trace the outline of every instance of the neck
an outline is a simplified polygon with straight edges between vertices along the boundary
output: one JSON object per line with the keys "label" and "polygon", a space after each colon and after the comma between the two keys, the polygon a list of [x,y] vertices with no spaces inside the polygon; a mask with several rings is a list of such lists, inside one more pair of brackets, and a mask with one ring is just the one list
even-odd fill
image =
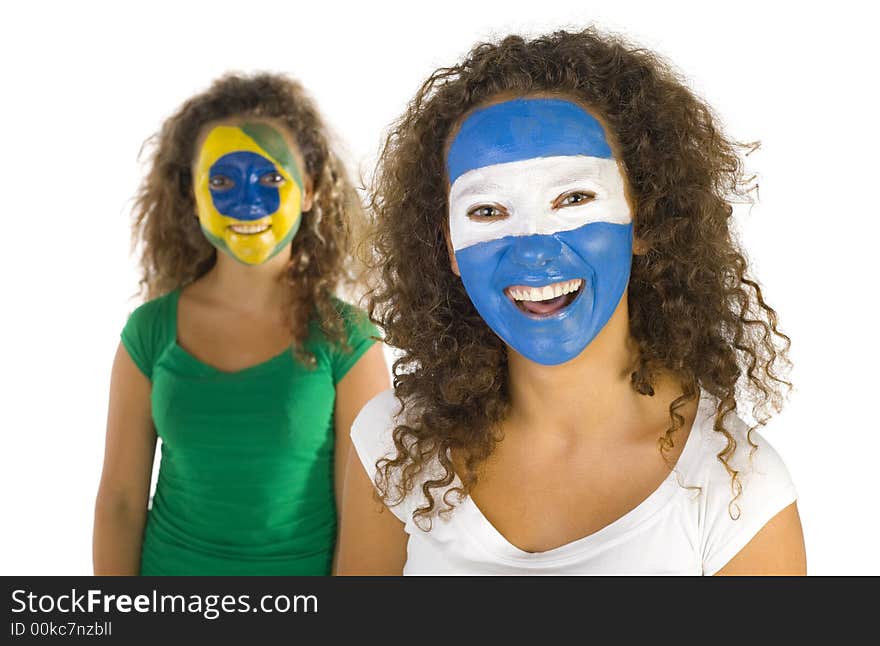
{"label": "neck", "polygon": [[215,298],[229,307],[240,311],[253,312],[265,312],[269,308],[275,308],[285,301],[288,288],[284,279],[285,269],[290,253],[283,250],[266,262],[258,265],[243,264],[224,252],[218,251],[216,264],[204,277],[203,282]]}
{"label": "neck", "polygon": [[542,436],[555,435],[568,436],[600,433],[611,425],[605,423],[618,416],[637,396],[630,384],[630,376],[636,355],[634,342],[629,333],[627,297],[625,292],[617,308],[609,321],[581,354],[566,363],[555,366],[546,366],[530,361],[512,349],[508,349],[509,383],[511,399],[511,422],[525,432]]}

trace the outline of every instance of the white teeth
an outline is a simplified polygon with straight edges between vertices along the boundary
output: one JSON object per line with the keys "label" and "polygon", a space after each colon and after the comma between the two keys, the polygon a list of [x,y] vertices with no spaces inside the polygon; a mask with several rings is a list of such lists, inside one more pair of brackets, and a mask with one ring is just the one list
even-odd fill
{"label": "white teeth", "polygon": [[270,223],[263,223],[261,224],[242,224],[230,225],[230,229],[235,232],[241,234],[254,234],[261,233],[269,229],[271,225]]}
{"label": "white teeth", "polygon": [[583,279],[573,279],[575,280],[566,281],[538,287],[517,286],[508,288],[508,293],[514,300],[521,301],[525,300],[532,301],[538,301],[549,300],[576,291],[583,285]]}

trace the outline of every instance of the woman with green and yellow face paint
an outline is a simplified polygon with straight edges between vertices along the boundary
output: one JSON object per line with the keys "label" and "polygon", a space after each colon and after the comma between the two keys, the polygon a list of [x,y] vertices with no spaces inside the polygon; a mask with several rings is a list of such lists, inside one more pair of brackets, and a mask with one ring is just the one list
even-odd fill
{"label": "woman with green and yellow face paint", "polygon": [[[133,312],[124,328],[113,368],[104,467],[96,505],[94,536],[95,574],[292,575],[331,573],[336,529],[336,506],[349,447],[348,428],[363,404],[389,384],[377,332],[362,312],[333,296],[344,278],[353,222],[361,213],[356,194],[329,148],[318,113],[298,84],[278,75],[227,76],[184,104],[159,132],[152,168],[137,198],[135,231],[142,244],[143,285],[149,300]],[[161,439],[161,460],[154,494],[150,500],[150,481],[157,438]]]}
{"label": "woman with green and yellow face paint", "polygon": [[202,230],[214,246],[246,264],[262,264],[288,246],[300,226],[305,186],[293,152],[278,129],[269,124],[257,122],[244,122],[236,125],[218,125],[212,128],[203,142],[195,166],[195,195]]}

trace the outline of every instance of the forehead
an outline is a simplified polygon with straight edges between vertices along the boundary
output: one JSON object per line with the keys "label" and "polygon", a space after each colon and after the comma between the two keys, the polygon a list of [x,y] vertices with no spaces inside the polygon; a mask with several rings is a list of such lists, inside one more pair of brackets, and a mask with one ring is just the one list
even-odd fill
{"label": "forehead", "polygon": [[276,164],[271,160],[262,154],[246,150],[234,150],[223,155],[213,163],[209,170],[212,174],[227,172],[233,169],[246,172],[250,171],[262,172],[268,169],[272,169],[276,168]]}
{"label": "forehead", "polygon": [[[454,182],[450,191],[450,200],[468,197],[490,198],[500,191],[508,196],[530,196],[538,189],[546,188],[557,192],[574,186],[584,189],[607,189],[612,186],[617,187],[622,180],[616,160],[579,155],[532,158],[477,168],[467,172]],[[527,175],[529,182],[522,182]]]}
{"label": "forehead", "polygon": [[222,147],[232,150],[237,149],[259,152],[254,148],[259,148],[271,155],[281,150],[296,150],[292,140],[286,129],[278,124],[260,119],[240,119],[228,120],[210,123],[203,128],[196,143],[197,151],[207,146]]}
{"label": "forehead", "polygon": [[245,151],[257,154],[265,154],[265,152],[253,138],[243,129],[239,126],[223,124],[217,124],[206,130],[205,134],[200,143],[200,150],[213,152],[215,157],[219,154],[225,154],[237,151]]}
{"label": "forehead", "polygon": [[234,152],[244,152],[259,155],[287,171],[298,184],[302,184],[298,152],[289,140],[283,128],[279,129],[273,124],[261,120],[214,123],[205,128],[196,159],[196,167],[205,171],[219,160]]}
{"label": "forehead", "polygon": [[230,132],[237,130],[245,131],[256,128],[266,132],[273,132],[273,136],[278,137],[289,147],[293,147],[295,142],[288,129],[283,123],[275,119],[263,117],[239,115],[210,121],[202,125],[195,141],[195,149],[199,150],[215,130],[226,129]]}
{"label": "forehead", "polygon": [[581,106],[571,101],[558,98],[517,98],[476,110],[465,118],[450,145],[446,160],[450,184],[467,171],[483,167],[541,157],[584,156],[611,159],[613,155],[602,126],[597,119]]}

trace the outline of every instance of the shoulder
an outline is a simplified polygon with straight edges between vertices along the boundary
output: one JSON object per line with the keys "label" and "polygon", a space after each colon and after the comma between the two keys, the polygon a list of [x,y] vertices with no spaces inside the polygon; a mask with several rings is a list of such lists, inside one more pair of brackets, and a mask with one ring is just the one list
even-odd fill
{"label": "shoulder", "polygon": [[174,340],[176,325],[174,318],[176,301],[179,291],[175,290],[160,297],[150,300],[136,308],[129,316],[121,334],[121,340],[132,359],[145,375],[151,377],[152,367],[158,354],[166,345]]}
{"label": "shoulder", "polygon": [[[394,441],[394,431],[397,426],[405,422],[403,408],[392,387],[374,397],[362,409],[352,425],[351,435],[352,443],[363,467],[371,480],[377,483],[377,461],[383,458],[394,458],[397,454]],[[398,501],[388,505],[389,509],[399,520],[408,525],[411,521],[417,498],[411,492]],[[392,493],[400,487],[400,473],[393,473],[389,485]],[[413,492],[419,489],[415,486]]]}
{"label": "shoulder", "polygon": [[[761,432],[752,429],[735,413],[728,414],[720,426],[727,434],[715,429],[717,417],[713,405],[701,403],[700,418],[695,422],[693,430],[698,456],[690,470],[697,475],[701,485],[709,487],[716,493],[725,488],[730,491],[732,470],[736,472],[742,488],[741,494],[743,498],[752,498],[759,494],[765,494],[792,486],[791,477],[781,456]],[[717,456],[727,451],[729,445],[732,449],[725,459],[726,465]]]}
{"label": "shoulder", "polygon": [[346,320],[353,320],[368,319],[364,310],[336,296],[331,296],[330,301],[334,308],[341,317]]}
{"label": "shoulder", "polygon": [[177,289],[158,297],[147,301],[134,309],[129,316],[128,321],[138,324],[153,324],[163,319],[167,315],[168,311],[172,304],[172,300],[177,294]]}
{"label": "shoulder", "polygon": [[328,339],[322,328],[322,316],[325,323],[328,317],[337,319],[334,323],[341,321],[344,331],[346,345],[356,345],[359,340],[371,337],[378,336],[378,329],[370,320],[366,312],[362,309],[335,296],[331,296],[329,300],[331,308],[326,314],[318,314],[317,311],[310,321],[310,341],[317,346],[328,345]]}
{"label": "shoulder", "polygon": [[342,319],[345,329],[347,339],[350,343],[364,337],[374,336],[378,336],[378,330],[370,320],[366,312],[360,308],[336,297],[332,297],[331,302],[338,315]]}
{"label": "shoulder", "polygon": [[[720,569],[754,537],[769,520],[797,499],[797,492],[789,472],[781,456],[759,431],[753,430],[739,417],[732,413],[727,415],[722,425],[728,436],[714,428],[717,418],[713,404],[701,401],[701,409],[692,431],[697,449],[689,463],[687,485],[699,486],[699,520],[704,572],[710,574]],[[719,457],[729,446],[733,449],[723,463]]]}
{"label": "shoulder", "polygon": [[334,314],[343,324],[343,338],[329,341],[316,316],[310,324],[310,335],[307,346],[320,360],[329,363],[335,384],[340,381],[379,337],[378,329],[373,325],[364,311],[334,296],[330,299]]}
{"label": "shoulder", "polygon": [[393,388],[389,388],[372,398],[361,410],[353,422],[351,430],[351,439],[361,461],[371,478],[375,479],[376,461],[383,457],[393,456],[396,452],[394,449],[393,432],[399,422],[398,417],[402,411],[402,407],[395,395]]}

